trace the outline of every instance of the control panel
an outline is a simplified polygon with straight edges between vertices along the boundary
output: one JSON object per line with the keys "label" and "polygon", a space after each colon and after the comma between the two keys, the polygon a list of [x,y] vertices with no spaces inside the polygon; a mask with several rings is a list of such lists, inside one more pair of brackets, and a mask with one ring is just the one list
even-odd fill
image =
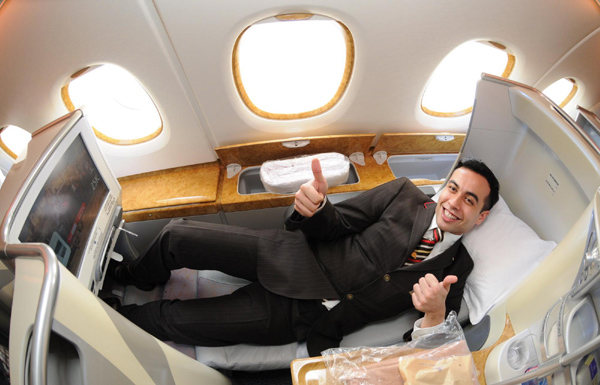
{"label": "control panel", "polygon": [[584,253],[576,279],[571,290],[571,296],[576,299],[580,297],[600,281],[600,255],[598,247],[598,232],[597,219],[594,211],[591,219]]}

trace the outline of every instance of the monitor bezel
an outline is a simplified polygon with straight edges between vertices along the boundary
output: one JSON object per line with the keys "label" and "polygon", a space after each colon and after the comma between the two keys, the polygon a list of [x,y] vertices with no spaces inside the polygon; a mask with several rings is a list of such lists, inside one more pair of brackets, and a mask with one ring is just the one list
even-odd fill
{"label": "monitor bezel", "polygon": [[[76,138],[80,137],[95,166],[108,189],[89,236],[83,245],[85,251],[78,266],[73,266],[70,270],[87,288],[95,285],[95,272],[102,257],[102,248],[108,243],[108,239],[112,233],[116,217],[120,217],[121,203],[121,189],[100,148],[91,126],[81,111],[74,111],[66,123],[60,119],[42,128],[35,133],[28,147],[26,155],[22,161],[24,167],[19,167],[20,159],[16,160],[14,173],[9,171],[6,182],[13,184],[23,181],[5,217],[2,230],[4,244],[21,243],[19,236],[28,215],[51,173],[67,150]],[[24,176],[22,168],[29,169]],[[36,165],[31,165],[34,160]]]}

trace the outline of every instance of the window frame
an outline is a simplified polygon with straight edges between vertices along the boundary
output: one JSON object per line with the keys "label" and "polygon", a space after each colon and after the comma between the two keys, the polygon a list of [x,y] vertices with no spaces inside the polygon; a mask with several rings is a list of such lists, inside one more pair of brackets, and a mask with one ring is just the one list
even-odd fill
{"label": "window frame", "polygon": [[[432,110],[428,108],[423,105],[424,96],[427,91],[429,84],[428,84],[425,89],[421,98],[420,109],[426,114],[430,116],[437,117],[447,118],[458,117],[464,116],[470,114],[473,110],[473,105],[465,109],[457,111],[447,112],[441,112]],[[516,58],[513,54],[508,51],[507,47],[499,43],[487,40],[474,40],[473,42],[492,45],[492,46],[505,52],[508,57],[507,64],[503,72],[500,76],[504,78],[508,79],[514,68],[516,64]],[[462,45],[462,44],[454,48],[455,49]]]}
{"label": "window frame", "polygon": [[353,36],[348,27],[338,20],[325,16],[308,13],[293,13],[289,14],[282,14],[271,17],[281,21],[294,21],[307,20],[315,16],[319,16],[324,17],[336,22],[343,30],[346,47],[346,59],[344,71],[339,87],[331,100],[321,107],[308,111],[296,113],[276,113],[265,111],[257,107],[251,100],[246,91],[242,81],[239,65],[238,50],[240,41],[245,32],[254,25],[269,18],[263,19],[246,27],[237,37],[233,47],[232,56],[232,68],[234,84],[238,94],[246,107],[255,114],[266,119],[279,120],[292,120],[310,118],[325,113],[334,107],[340,100],[348,88],[354,68],[355,58],[355,48]]}
{"label": "window frame", "polygon": [[[0,149],[11,158],[15,161],[18,157],[18,154],[17,154],[11,150],[8,146],[2,139],[1,134],[0,137]],[[0,134],[10,126],[12,125],[6,125],[1,127],[0,128]],[[24,131],[26,131],[17,126],[14,126]]]}
{"label": "window frame", "polygon": [[[0,148],[2,151],[13,159],[16,160],[17,158],[17,154],[14,153],[4,142],[0,136]],[[0,133],[5,130],[7,126],[5,126],[0,129]]]}
{"label": "window frame", "polygon": [[[138,81],[139,84],[149,97],[157,111],[160,119],[160,127],[150,134],[143,137],[132,139],[119,139],[113,138],[103,133],[91,124],[94,134],[100,139],[108,143],[116,145],[123,146],[138,144],[146,142],[158,137],[164,131],[164,121],[156,104],[148,92]],[[108,63],[86,67],[74,73],[61,88],[60,92],[61,94],[61,98],[68,111],[71,112],[77,109],[71,99],[69,92],[70,83],[74,80],[92,70],[105,65],[113,65]],[[130,72],[124,69],[127,72],[137,80]]]}
{"label": "window frame", "polygon": [[558,106],[561,108],[563,108],[567,105],[573,100],[579,89],[576,80],[570,77],[564,77],[566,78],[562,78],[572,83],[572,87],[570,92]]}

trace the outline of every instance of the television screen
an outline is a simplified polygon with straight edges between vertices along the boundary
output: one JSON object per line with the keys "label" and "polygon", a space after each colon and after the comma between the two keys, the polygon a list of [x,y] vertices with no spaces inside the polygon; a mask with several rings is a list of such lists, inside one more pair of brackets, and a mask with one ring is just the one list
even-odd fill
{"label": "television screen", "polygon": [[41,191],[37,197],[19,235],[19,241],[24,242],[39,242],[47,244],[54,250],[57,257],[64,266],[73,271],[77,269],[85,250],[86,244],[99,211],[108,193],[108,189],[93,161],[81,137],[77,137],[65,152],[54,169],[50,174]]}

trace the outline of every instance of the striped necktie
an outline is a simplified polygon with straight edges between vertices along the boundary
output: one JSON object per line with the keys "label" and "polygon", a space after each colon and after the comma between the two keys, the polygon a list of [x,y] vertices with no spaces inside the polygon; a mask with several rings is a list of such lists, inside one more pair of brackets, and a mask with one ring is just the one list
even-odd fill
{"label": "striped necktie", "polygon": [[409,266],[413,264],[421,262],[427,258],[430,254],[434,247],[436,243],[442,241],[443,237],[443,231],[437,228],[426,231],[420,243],[417,247],[407,259],[404,266]]}

